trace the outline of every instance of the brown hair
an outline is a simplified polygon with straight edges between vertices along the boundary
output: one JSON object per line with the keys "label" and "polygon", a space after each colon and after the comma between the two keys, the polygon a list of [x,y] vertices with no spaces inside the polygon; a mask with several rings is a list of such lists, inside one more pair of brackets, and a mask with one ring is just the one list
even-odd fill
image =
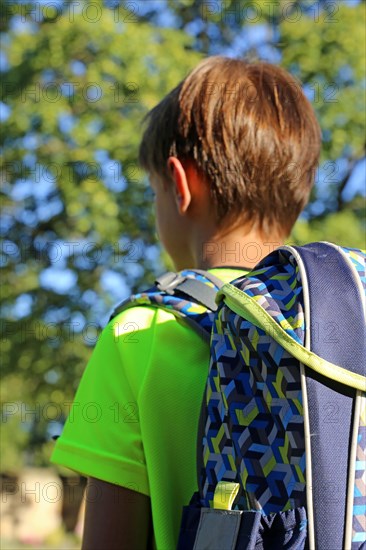
{"label": "brown hair", "polygon": [[300,83],[282,68],[265,62],[248,62],[244,60],[213,56],[205,59],[145,117],[148,123],[140,145],[139,162],[143,169],[168,181],[170,177],[167,167],[167,158],[172,155],[182,160],[188,159],[192,160],[209,185],[219,224],[225,220],[236,218],[242,222],[256,223],[263,234],[268,236],[273,229],[288,235],[298,216],[308,200],[320,154],[321,133],[313,108],[302,92]]}

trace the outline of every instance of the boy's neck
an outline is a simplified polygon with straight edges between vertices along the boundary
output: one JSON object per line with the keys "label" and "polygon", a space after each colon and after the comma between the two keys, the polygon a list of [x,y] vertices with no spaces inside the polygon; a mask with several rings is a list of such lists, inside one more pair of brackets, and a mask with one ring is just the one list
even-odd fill
{"label": "boy's neck", "polygon": [[208,238],[201,239],[197,239],[192,251],[194,255],[196,267],[200,269],[209,269],[218,266],[223,267],[227,266],[233,268],[252,268],[261,260],[276,248],[283,244],[283,239],[277,237],[264,239],[253,232],[244,234],[242,227],[231,231],[225,235],[212,235]]}

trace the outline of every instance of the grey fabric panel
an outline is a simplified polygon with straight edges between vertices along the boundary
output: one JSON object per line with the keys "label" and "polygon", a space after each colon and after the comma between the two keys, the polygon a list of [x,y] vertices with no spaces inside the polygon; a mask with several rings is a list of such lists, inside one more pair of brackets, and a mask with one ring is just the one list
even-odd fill
{"label": "grey fabric panel", "polygon": [[208,508],[202,508],[194,546],[193,550],[235,550],[241,519],[242,511],[221,510]]}
{"label": "grey fabric panel", "polygon": [[224,284],[224,282],[220,279],[211,273],[208,272],[208,271],[197,269],[192,269],[192,271],[193,271],[204,276],[214,284],[220,289],[221,289]]}
{"label": "grey fabric panel", "polygon": [[[177,290],[185,294],[195,302],[203,305],[212,311],[217,311],[217,306],[215,300],[217,292],[217,289],[211,287],[204,283],[203,281],[182,275],[181,272],[167,272],[156,279],[155,283],[156,283],[158,289],[167,293],[177,295]],[[223,287],[223,282],[214,276],[202,270],[191,270],[204,276],[219,288]]]}
{"label": "grey fabric panel", "polygon": [[199,280],[187,278],[185,280],[176,285],[174,290],[177,291],[177,290],[186,294],[189,298],[193,298],[193,301],[203,305],[212,311],[217,311],[217,305],[215,301],[217,290],[211,287]]}

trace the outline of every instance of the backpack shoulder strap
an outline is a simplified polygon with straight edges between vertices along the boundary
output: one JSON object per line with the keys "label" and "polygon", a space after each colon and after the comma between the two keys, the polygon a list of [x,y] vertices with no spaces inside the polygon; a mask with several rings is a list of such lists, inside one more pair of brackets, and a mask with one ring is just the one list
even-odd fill
{"label": "backpack shoulder strap", "polygon": [[[176,273],[172,272],[168,272],[157,278],[155,282],[158,289],[169,294],[184,294],[193,301],[202,305],[212,311],[216,311],[217,307],[215,300],[217,292],[224,284],[221,280],[209,273],[202,270],[190,270],[191,273],[196,275],[197,278],[185,275],[184,272]],[[206,281],[213,283],[211,287]]]}
{"label": "backpack shoulder strap", "polygon": [[[254,275],[262,270],[266,270],[271,278],[270,267],[276,263],[278,257],[282,257],[281,262],[295,262],[298,266],[304,300],[304,307],[307,311],[306,328],[306,340],[304,344],[288,323],[281,322],[278,317],[274,317],[272,303],[277,302],[272,290],[270,299],[257,300],[252,288],[251,276],[240,289],[232,284],[225,284],[218,294],[218,300],[224,301],[230,309],[270,334],[285,349],[301,362],[317,373],[343,385],[364,391],[366,380],[364,366],[366,349],[363,345],[366,330],[365,323],[359,321],[363,318],[362,305],[362,286],[359,273],[338,248],[328,243],[312,243],[302,247],[283,246],[270,254],[252,271]],[[354,325],[356,330],[350,334],[350,330]],[[267,286],[261,282],[260,290]],[[336,354],[336,350],[340,350],[340,355]],[[346,339],[345,347],[341,344]],[[353,351],[357,347],[357,354]],[[333,357],[333,361],[328,358]]]}
{"label": "backpack shoulder strap", "polygon": [[178,272],[168,272],[156,278],[154,286],[147,290],[133,295],[119,304],[112,312],[109,321],[116,317],[123,310],[136,305],[148,305],[162,308],[184,318],[205,340],[209,341],[211,330],[213,315],[217,308],[215,300],[217,292],[224,284],[220,279],[205,271],[191,269]]}

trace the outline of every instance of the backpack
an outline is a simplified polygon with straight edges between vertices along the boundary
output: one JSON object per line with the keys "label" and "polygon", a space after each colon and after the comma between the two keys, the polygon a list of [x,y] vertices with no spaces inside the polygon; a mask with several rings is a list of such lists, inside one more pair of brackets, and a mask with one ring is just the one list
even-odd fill
{"label": "backpack", "polygon": [[213,318],[210,348],[210,366],[199,421],[197,441],[197,490],[193,495],[189,504],[183,508],[178,550],[254,550],[269,549],[366,550],[366,502],[365,457],[366,439],[365,254],[359,250],[343,248],[327,243],[319,242],[300,247],[283,246],[268,255],[248,274],[222,287],[217,296],[218,309]]}

